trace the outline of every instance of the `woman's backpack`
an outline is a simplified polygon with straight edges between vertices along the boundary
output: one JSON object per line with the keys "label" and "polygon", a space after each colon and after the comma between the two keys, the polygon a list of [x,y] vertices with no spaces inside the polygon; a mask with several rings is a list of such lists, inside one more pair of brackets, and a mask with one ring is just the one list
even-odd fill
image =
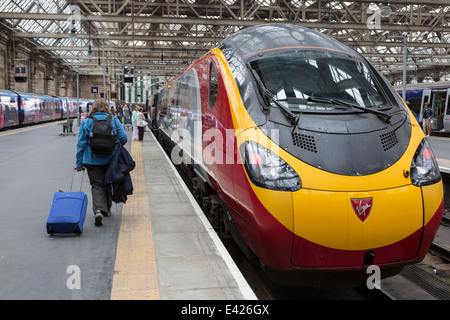
{"label": "woman's backpack", "polygon": [[90,146],[92,151],[97,154],[111,154],[115,150],[117,142],[115,134],[112,128],[111,123],[112,116],[108,115],[104,120],[100,120],[91,114],[90,118],[94,120],[93,126],[89,134],[90,140]]}

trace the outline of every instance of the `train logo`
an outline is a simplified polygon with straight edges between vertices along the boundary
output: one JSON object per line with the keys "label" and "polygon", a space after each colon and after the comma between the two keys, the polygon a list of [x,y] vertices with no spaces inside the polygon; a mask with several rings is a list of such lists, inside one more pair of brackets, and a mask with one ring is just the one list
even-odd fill
{"label": "train logo", "polygon": [[358,218],[363,222],[366,220],[371,212],[373,203],[373,198],[368,198],[364,199],[350,199],[351,201],[352,207]]}

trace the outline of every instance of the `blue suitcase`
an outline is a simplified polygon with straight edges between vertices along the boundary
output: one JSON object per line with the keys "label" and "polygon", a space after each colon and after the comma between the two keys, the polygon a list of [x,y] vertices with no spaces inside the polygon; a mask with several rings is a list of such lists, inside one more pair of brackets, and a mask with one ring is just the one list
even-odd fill
{"label": "blue suitcase", "polygon": [[[58,233],[64,233],[62,234],[73,233],[79,235],[82,233],[87,209],[88,200],[86,195],[80,188],[80,192],[56,192],[53,197],[53,200],[46,226],[48,234],[52,235]],[[72,179],[72,185],[73,183],[73,177]]]}

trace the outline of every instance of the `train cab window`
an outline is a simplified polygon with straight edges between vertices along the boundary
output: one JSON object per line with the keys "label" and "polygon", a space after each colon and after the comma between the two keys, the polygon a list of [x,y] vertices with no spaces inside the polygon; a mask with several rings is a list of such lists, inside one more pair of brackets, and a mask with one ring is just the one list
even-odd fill
{"label": "train cab window", "polygon": [[[332,102],[337,100],[367,108],[377,108],[386,104],[386,96],[366,64],[360,60],[351,58],[345,55],[330,51],[312,50],[295,50],[293,51],[282,51],[270,53],[250,61],[250,66],[267,90],[282,104],[296,111],[296,109],[307,111],[318,110],[324,111],[329,110],[340,110],[345,112],[349,109]],[[313,101],[308,101],[309,97]]]}
{"label": "train cab window", "polygon": [[218,94],[218,80],[217,71],[213,63],[211,61],[210,68],[210,77],[209,96],[209,107],[211,110],[214,106],[216,102]]}

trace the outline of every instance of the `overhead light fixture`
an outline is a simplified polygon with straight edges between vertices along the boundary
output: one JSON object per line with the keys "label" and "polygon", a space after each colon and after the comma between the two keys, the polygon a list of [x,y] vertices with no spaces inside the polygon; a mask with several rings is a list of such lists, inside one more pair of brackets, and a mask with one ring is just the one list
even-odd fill
{"label": "overhead light fixture", "polygon": [[69,38],[73,40],[71,41],[75,41],[77,38],[76,30],[75,26],[75,22],[76,21],[72,20],[72,26],[69,37],[71,37]]}
{"label": "overhead light fixture", "polygon": [[98,60],[97,69],[100,70],[102,69],[100,57],[100,54],[99,47],[97,52],[98,54]]}
{"label": "overhead light fixture", "polygon": [[89,43],[88,48],[88,55],[87,53],[88,58],[92,58],[92,50],[91,43]]}
{"label": "overhead light fixture", "polygon": [[92,50],[91,41],[90,28],[90,24],[88,21],[88,28],[89,36],[88,49],[88,53],[87,55],[89,59],[92,58]]}
{"label": "overhead light fixture", "polygon": [[70,32],[69,37],[72,41],[74,44],[77,39],[76,29],[75,26],[74,7],[73,0],[72,1],[72,12],[71,21],[72,27]]}
{"label": "overhead light fixture", "polygon": [[380,16],[383,18],[387,18],[391,15],[392,11],[389,4],[389,0],[383,0],[383,1],[380,8]]}

